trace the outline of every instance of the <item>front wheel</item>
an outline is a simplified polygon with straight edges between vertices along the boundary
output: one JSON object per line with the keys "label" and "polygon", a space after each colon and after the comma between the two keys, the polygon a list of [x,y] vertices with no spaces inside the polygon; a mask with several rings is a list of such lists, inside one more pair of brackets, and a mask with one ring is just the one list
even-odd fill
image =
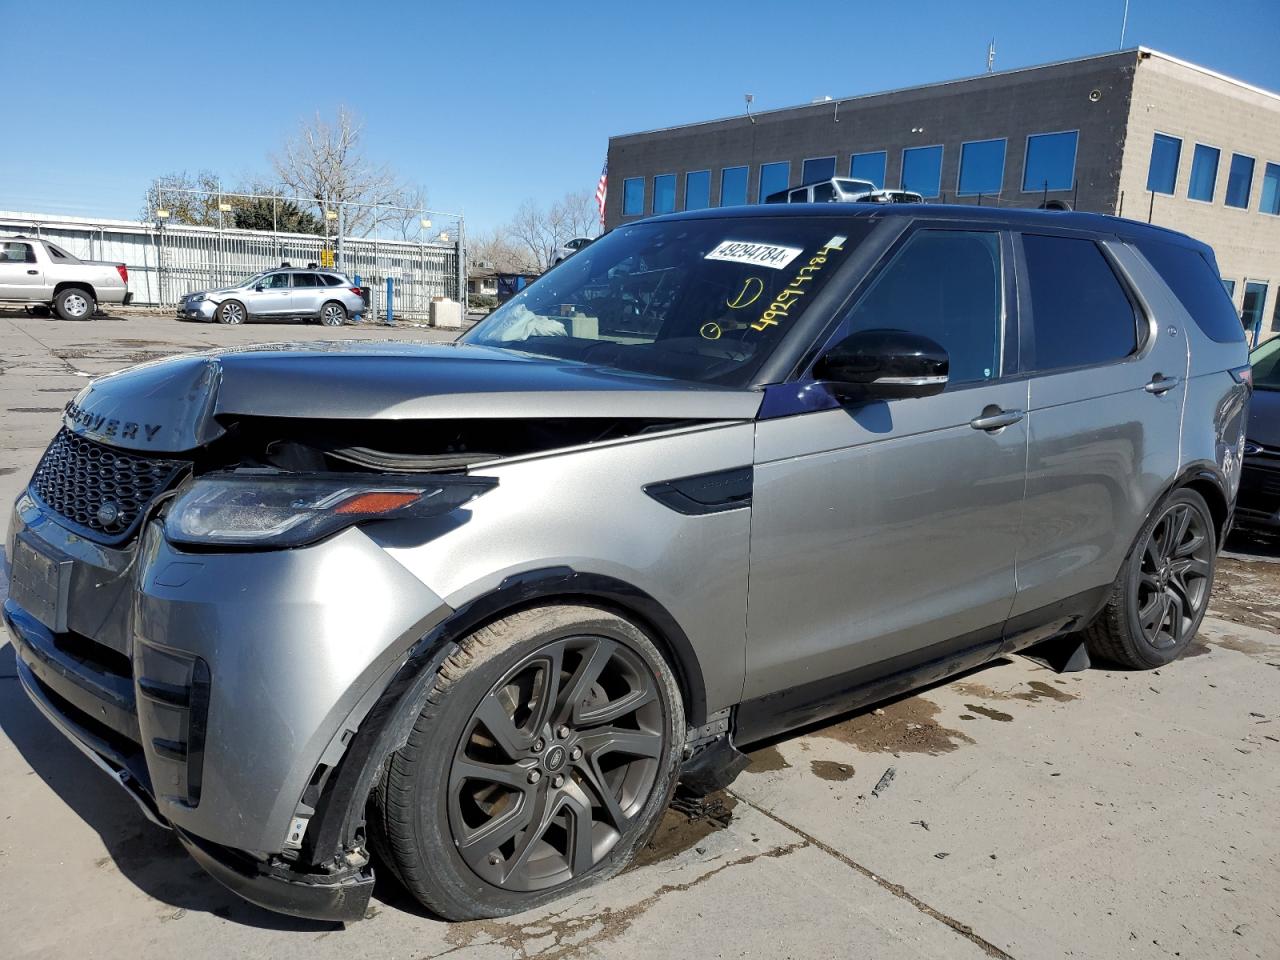
{"label": "front wheel", "polygon": [[562,605],[521,611],[474,632],[444,663],[406,745],[393,756],[369,804],[376,847],[409,891],[436,914],[455,920],[500,916],[526,910],[618,873],[652,834],[673,792],[684,739],[684,712],[671,668],[644,632],[617,615],[586,606]]}
{"label": "front wheel", "polygon": [[1090,654],[1139,670],[1161,667],[1180,656],[1193,639],[1207,611],[1216,564],[1216,528],[1205,500],[1194,490],[1183,488],[1171,492],[1149,516],[1116,580],[1106,608],[1084,634]]}
{"label": "front wheel", "polygon": [[246,308],[237,300],[226,300],[218,308],[215,314],[219,323],[231,325],[238,325],[245,322],[247,315]]}

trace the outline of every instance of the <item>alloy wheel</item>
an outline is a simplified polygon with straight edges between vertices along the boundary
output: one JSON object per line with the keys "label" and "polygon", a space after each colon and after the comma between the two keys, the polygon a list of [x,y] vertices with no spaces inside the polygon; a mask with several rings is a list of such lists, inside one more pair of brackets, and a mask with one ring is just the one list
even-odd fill
{"label": "alloy wheel", "polygon": [[225,305],[222,309],[222,314],[223,322],[230,324],[239,324],[243,322],[244,316],[244,311],[237,303],[231,303]]}
{"label": "alloy wheel", "polygon": [[339,326],[343,324],[344,318],[342,308],[334,304],[330,304],[323,309],[322,316],[322,321],[324,325]]}
{"label": "alloy wheel", "polygon": [[74,293],[65,297],[63,301],[63,306],[67,313],[74,317],[80,317],[85,315],[88,309],[88,301],[82,296]]}
{"label": "alloy wheel", "polygon": [[1166,649],[1177,646],[1189,639],[1208,600],[1211,584],[1213,544],[1207,520],[1201,511],[1187,503],[1174,503],[1167,508],[1154,525],[1144,546],[1137,575],[1136,606],[1137,620],[1145,640],[1155,649]]}
{"label": "alloy wheel", "polygon": [[626,645],[606,637],[578,636],[556,640],[525,657],[486,693],[465,725],[449,771],[448,818],[456,850],[474,873],[487,882],[510,891],[541,890],[567,882],[598,865],[621,840],[650,797],[661,770],[666,745],[664,710],[657,679],[646,662]]}

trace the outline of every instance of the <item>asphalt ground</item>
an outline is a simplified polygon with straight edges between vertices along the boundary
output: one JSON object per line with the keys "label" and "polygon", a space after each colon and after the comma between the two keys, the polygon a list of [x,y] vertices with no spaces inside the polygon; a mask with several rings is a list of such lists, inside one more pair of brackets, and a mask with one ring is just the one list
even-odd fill
{"label": "asphalt ground", "polygon": [[[764,746],[732,788],[701,803],[671,809],[639,865],[615,880],[542,910],[504,920],[449,924],[434,919],[387,882],[379,882],[368,920],[347,928],[274,915],[240,900],[204,874],[168,834],[144,821],[130,800],[48,725],[17,687],[11,646],[0,646],[0,949],[6,957],[437,957],[559,960],[600,957],[908,958],[1278,958],[1280,949],[1280,550],[1235,539],[1221,561],[1211,614],[1186,658],[1157,672],[1097,668],[1063,676],[1020,656]],[[71,324],[0,312],[0,499],[12,502],[56,428],[60,409],[91,376],[168,353],[259,341],[334,338],[336,331],[305,325],[204,326],[149,314]],[[348,327],[341,336],[438,340],[449,335],[422,328]]]}

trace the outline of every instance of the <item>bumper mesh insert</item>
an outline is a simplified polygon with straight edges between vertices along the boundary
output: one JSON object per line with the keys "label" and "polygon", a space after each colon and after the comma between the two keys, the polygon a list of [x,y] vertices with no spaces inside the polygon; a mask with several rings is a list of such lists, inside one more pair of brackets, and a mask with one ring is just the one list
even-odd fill
{"label": "bumper mesh insert", "polygon": [[151,502],[171,485],[186,465],[186,461],[149,457],[107,446],[74,434],[64,427],[59,432],[37,466],[29,486],[29,491],[70,525],[89,538],[102,543],[120,543],[132,536]]}

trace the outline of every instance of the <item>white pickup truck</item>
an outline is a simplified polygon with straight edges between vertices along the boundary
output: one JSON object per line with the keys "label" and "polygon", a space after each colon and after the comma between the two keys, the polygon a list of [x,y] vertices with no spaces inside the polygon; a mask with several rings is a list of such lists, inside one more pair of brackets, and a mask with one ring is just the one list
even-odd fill
{"label": "white pickup truck", "polygon": [[0,303],[18,303],[39,315],[53,309],[64,320],[91,320],[99,304],[128,304],[133,297],[128,290],[128,272],[126,264],[81,260],[49,241],[21,236],[0,238]]}

